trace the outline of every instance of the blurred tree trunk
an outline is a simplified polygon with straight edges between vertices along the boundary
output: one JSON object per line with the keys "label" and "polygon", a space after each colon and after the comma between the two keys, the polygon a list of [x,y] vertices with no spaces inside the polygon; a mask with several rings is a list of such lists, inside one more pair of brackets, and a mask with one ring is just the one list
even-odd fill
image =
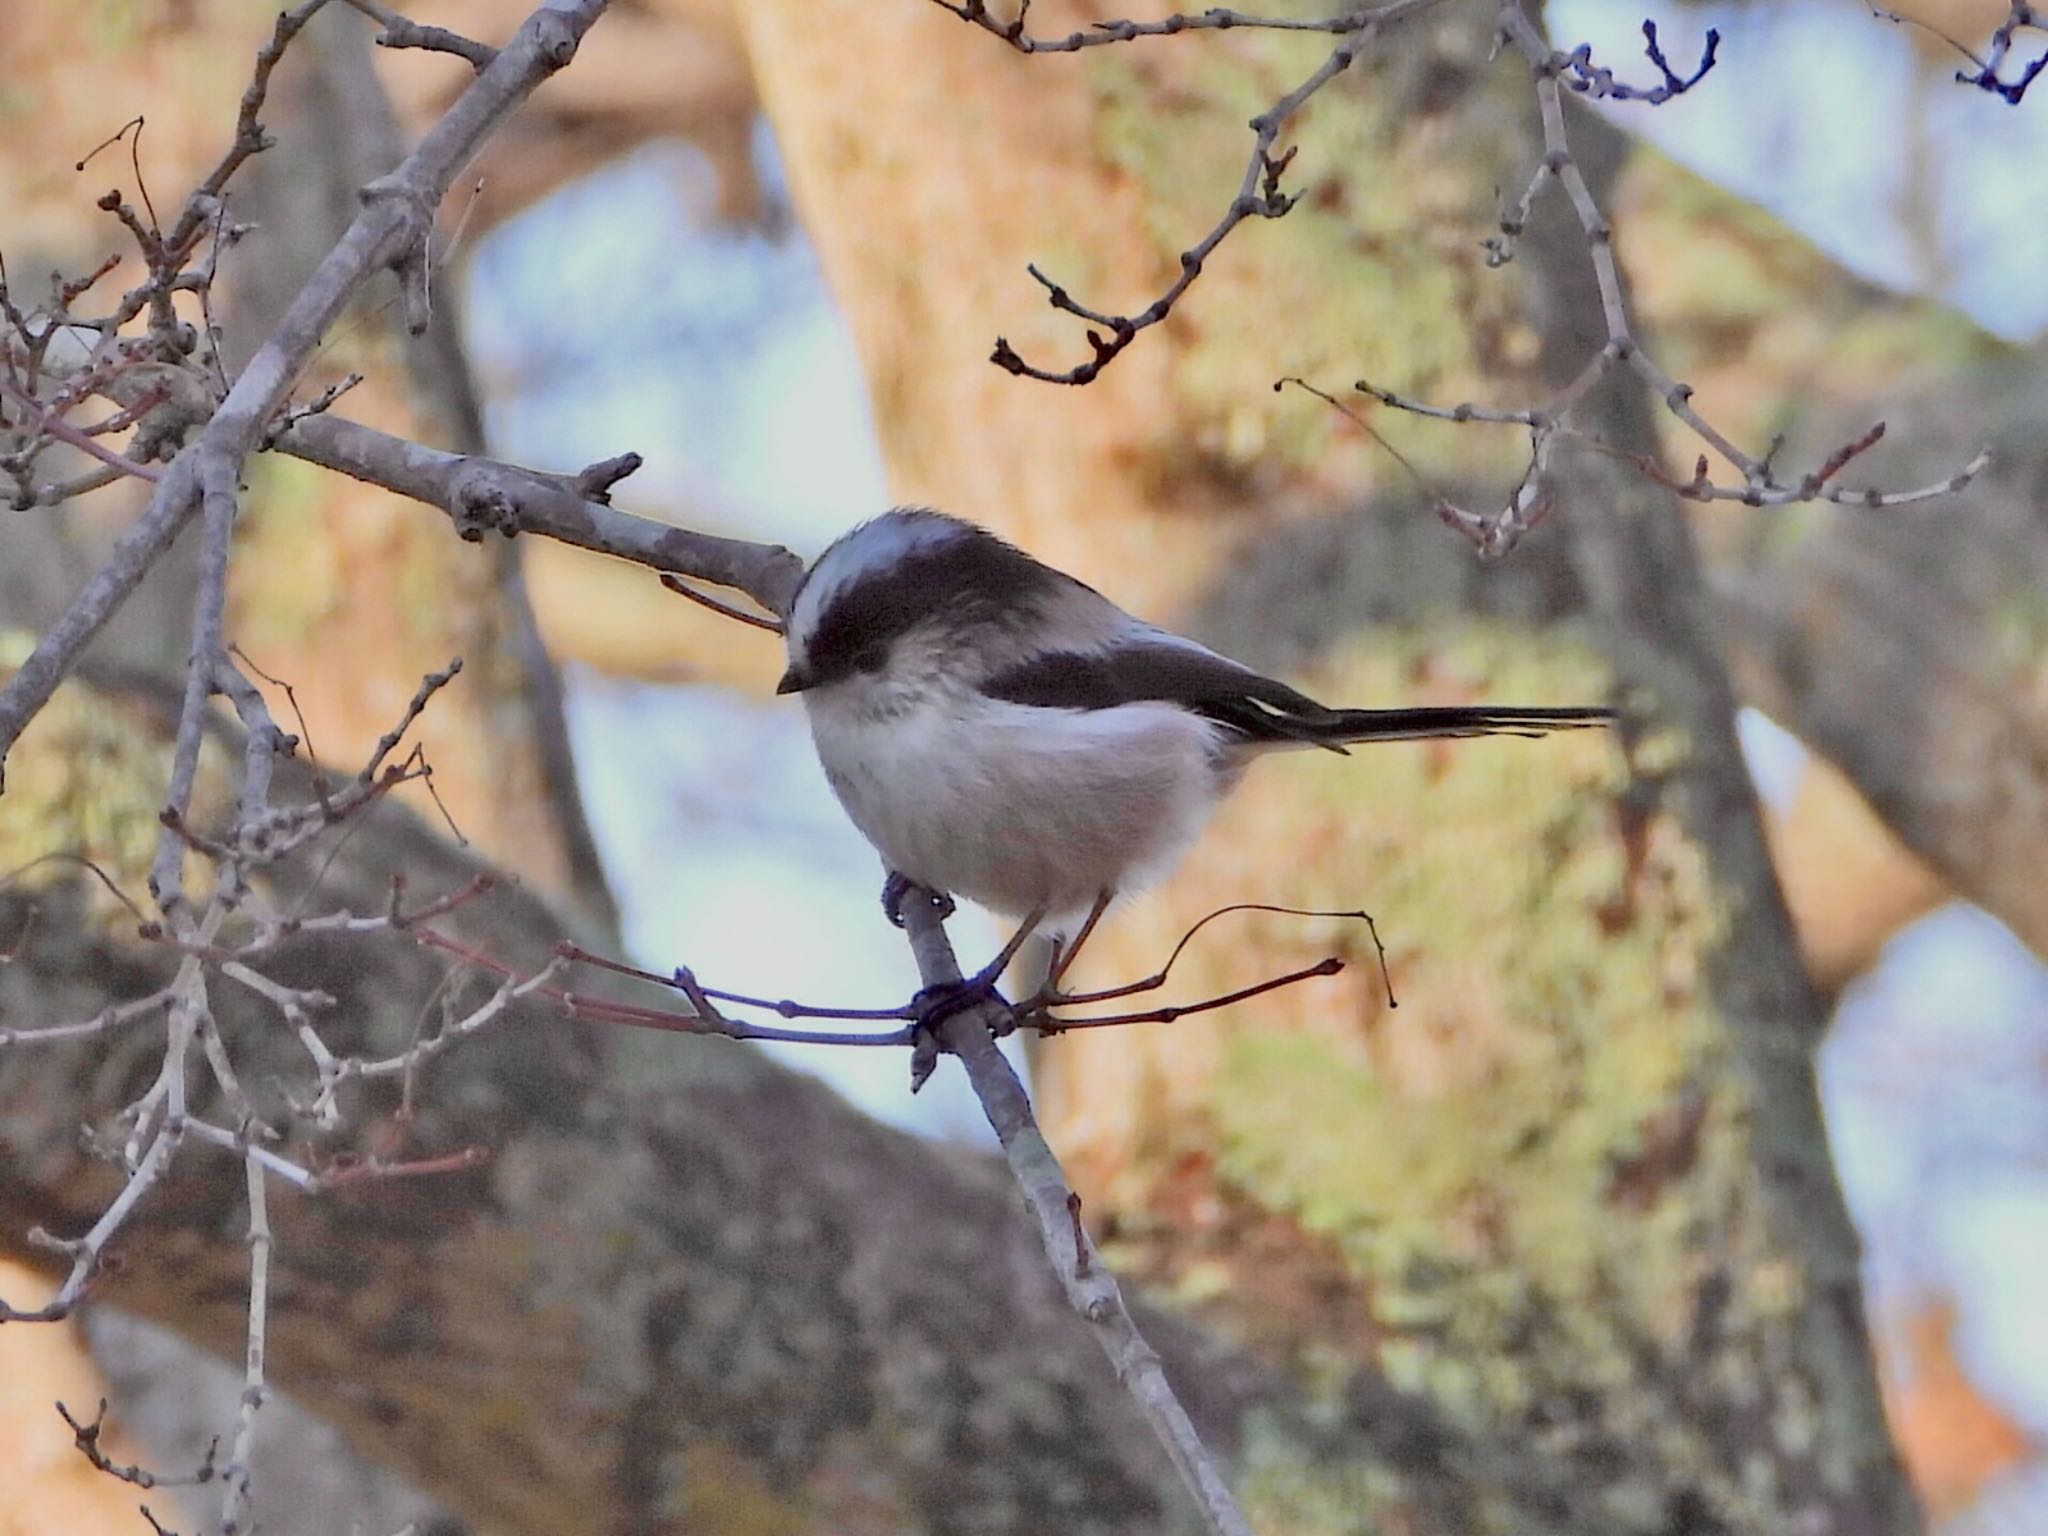
{"label": "blurred tree trunk", "polygon": [[[1240,229],[1178,311],[1085,390],[1016,381],[984,361],[999,332],[1035,361],[1071,362],[1085,345],[1021,274],[1029,259],[1097,308],[1141,308],[1231,196],[1248,147],[1242,122],[1310,71],[1328,43],[1233,33],[1028,61],[929,10],[807,3],[747,6],[748,36],[798,200],[859,340],[897,492],[992,521],[1133,604],[1347,699],[1585,700],[1618,688],[1633,718],[1620,740],[1428,745],[1262,768],[1167,893],[1120,919],[1092,953],[1095,977],[1144,974],[1195,916],[1231,900],[1374,909],[1389,940],[1399,1012],[1386,1009],[1363,933],[1264,916],[1194,955],[1179,996],[1202,995],[1338,949],[1358,962],[1343,980],[1218,1017],[1058,1041],[1041,1059],[1046,1106],[1124,1260],[1214,1325],[1312,1373],[1337,1417],[1364,1432],[1390,1387],[1421,1391],[1459,1433],[1429,1451],[1310,1466],[1300,1445],[1255,1444],[1239,1472],[1256,1511],[1275,1529],[1353,1529],[1369,1508],[1423,1530],[1910,1529],[1916,1517],[1886,1436],[1858,1304],[1856,1244],[1830,1173],[1811,1072],[1823,1018],[1772,877],[1689,531],[1668,496],[1588,454],[1573,458],[1555,531],[1498,570],[1474,569],[1374,455],[1310,400],[1269,387],[1284,372],[1335,386],[1356,377],[1435,399],[1539,397],[1598,348],[1602,332],[1582,240],[1555,208],[1507,274],[1487,274],[1475,241],[1542,152],[1520,67],[1487,65],[1490,15],[1479,10],[1381,39],[1371,67],[1317,101],[1291,174],[1304,205],[1284,226]],[[1515,440],[1394,425],[1447,480],[1510,475]],[[1646,448],[1656,427],[1642,398],[1617,387],[1604,408],[1609,439]],[[1582,119],[1575,143],[1596,187],[1611,195],[1621,141]],[[1041,4],[1030,21],[1048,36],[1095,18],[1087,6]]]}
{"label": "blurred tree trunk", "polygon": [[1769,822],[1773,855],[1814,985],[1830,1000],[1875,963],[1889,937],[1948,900],[1947,886],[1888,830],[1838,768],[1816,757],[1802,770],[1789,804]]}

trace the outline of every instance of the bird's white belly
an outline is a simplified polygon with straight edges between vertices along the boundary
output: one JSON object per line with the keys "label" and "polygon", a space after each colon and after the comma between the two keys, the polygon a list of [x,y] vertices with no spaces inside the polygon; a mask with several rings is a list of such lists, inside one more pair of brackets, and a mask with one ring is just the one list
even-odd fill
{"label": "bird's white belly", "polygon": [[1043,709],[975,698],[963,708],[925,701],[883,714],[829,689],[807,697],[818,753],[837,797],[890,867],[928,887],[961,896],[1012,917],[1046,907],[1051,927],[1068,927],[1103,891],[1125,892],[1161,875],[1200,831],[1218,790],[1213,725],[1170,705],[1146,702],[1093,711]]}

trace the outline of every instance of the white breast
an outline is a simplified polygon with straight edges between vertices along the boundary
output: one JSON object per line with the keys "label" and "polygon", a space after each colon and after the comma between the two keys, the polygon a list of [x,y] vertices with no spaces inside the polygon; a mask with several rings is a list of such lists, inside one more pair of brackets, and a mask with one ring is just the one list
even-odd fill
{"label": "white breast", "polygon": [[1102,891],[1127,892],[1161,876],[1199,833],[1220,790],[1216,726],[1168,703],[1144,702],[1091,711],[1024,707],[945,687],[889,695],[874,679],[855,678],[805,694],[817,750],[832,786],[851,817],[890,867],[917,881],[1015,917],[1046,906],[1051,929],[1068,932]]}

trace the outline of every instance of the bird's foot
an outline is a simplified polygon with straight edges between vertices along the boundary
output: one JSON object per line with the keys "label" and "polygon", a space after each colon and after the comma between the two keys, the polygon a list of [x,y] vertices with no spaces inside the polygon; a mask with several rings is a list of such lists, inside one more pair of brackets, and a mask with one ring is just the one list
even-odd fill
{"label": "bird's foot", "polygon": [[916,1023],[921,1029],[934,1030],[952,1017],[981,1002],[998,996],[996,989],[997,978],[983,974],[957,981],[923,988],[911,999]]}
{"label": "bird's foot", "polygon": [[884,914],[892,925],[900,929],[905,926],[903,904],[915,894],[920,895],[933,903],[942,922],[955,912],[955,903],[949,895],[923,886],[898,872],[890,870],[885,878],[880,897]]}
{"label": "bird's foot", "polygon": [[[974,976],[921,989],[912,999],[915,1031],[911,1063],[911,1090],[915,1094],[930,1076],[944,1047],[938,1034],[942,1025],[957,1015],[990,999],[1002,1001],[996,987],[1000,975],[985,971]],[[992,1031],[998,1038],[1013,1031],[1016,1022],[1006,1006],[1001,1019],[992,1022]]]}

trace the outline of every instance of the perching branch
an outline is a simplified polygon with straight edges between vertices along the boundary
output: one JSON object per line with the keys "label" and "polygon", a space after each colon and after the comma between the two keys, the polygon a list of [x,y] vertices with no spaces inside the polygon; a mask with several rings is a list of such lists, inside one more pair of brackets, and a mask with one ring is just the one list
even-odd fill
{"label": "perching branch", "polygon": [[[959,1060],[1002,1147],[1009,1168],[1032,1212],[1047,1258],[1072,1308],[1085,1321],[1167,1454],[1210,1530],[1218,1536],[1251,1536],[1251,1528],[1164,1373],[1160,1359],[1136,1327],[1114,1277],[1093,1247],[1079,1217],[1080,1203],[1038,1127],[1028,1095],[996,1045],[995,1033],[1010,1024],[1008,1005],[995,998],[956,1013],[938,1026],[941,1043]],[[926,987],[956,986],[963,980],[935,904],[914,894],[903,906],[906,933]]]}

